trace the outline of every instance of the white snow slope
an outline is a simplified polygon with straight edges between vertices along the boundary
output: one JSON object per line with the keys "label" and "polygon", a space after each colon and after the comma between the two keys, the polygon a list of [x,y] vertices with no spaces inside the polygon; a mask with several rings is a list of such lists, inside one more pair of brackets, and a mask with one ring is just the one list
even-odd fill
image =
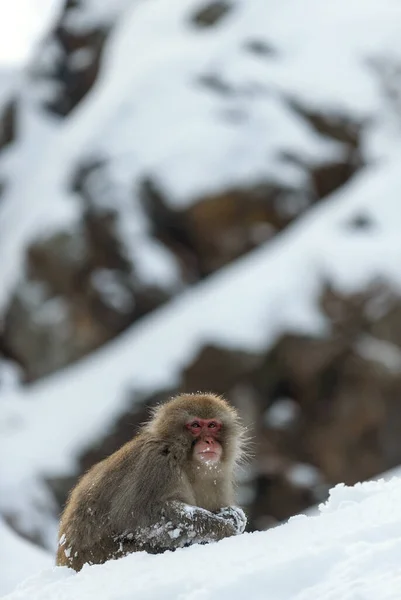
{"label": "white snow slope", "polygon": [[321,513],[318,517],[295,516],[288,523],[269,531],[243,535],[206,546],[197,546],[155,556],[139,553],[99,566],[86,565],[78,575],[65,567],[46,570],[23,583],[12,594],[5,596],[8,600],[133,600],[246,600],[399,600],[401,587],[401,479],[394,478],[389,482],[371,482],[349,487],[340,485],[333,489],[327,503],[320,507]]}
{"label": "white snow slope", "polygon": [[47,28],[50,21],[54,20],[55,17],[61,4],[61,0],[16,0],[9,2],[2,0],[0,3],[0,65],[7,65],[20,66],[28,60],[33,48]]}
{"label": "white snow slope", "polygon": [[28,577],[46,568],[51,567],[54,562],[53,556],[32,543],[19,537],[0,517],[0,596],[14,589],[15,586]]}

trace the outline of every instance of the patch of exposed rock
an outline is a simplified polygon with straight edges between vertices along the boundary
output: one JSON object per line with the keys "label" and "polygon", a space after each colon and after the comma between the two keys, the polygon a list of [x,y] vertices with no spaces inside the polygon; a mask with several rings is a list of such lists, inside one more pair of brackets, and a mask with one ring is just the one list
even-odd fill
{"label": "patch of exposed rock", "polygon": [[115,214],[87,210],[81,227],[77,230],[57,232],[32,244],[28,249],[25,276],[19,283],[11,299],[3,324],[3,345],[6,351],[23,369],[25,381],[32,381],[49,374],[79,359],[113,338],[138,319],[170,298],[172,290],[143,282],[137,276],[134,264],[128,259],[118,237],[115,225]]}
{"label": "patch of exposed rock", "polygon": [[[69,114],[86,95],[95,83],[99,72],[104,45],[109,33],[109,27],[103,24],[89,23],[85,24],[80,16],[80,10],[86,0],[66,0],[59,18],[52,31],[39,48],[31,72],[38,87],[42,84],[43,90],[42,98],[44,106],[52,112],[63,117]],[[46,96],[46,89],[51,90],[51,98]]]}
{"label": "patch of exposed rock", "polygon": [[288,187],[267,181],[257,182],[248,187],[227,189],[217,194],[201,198],[182,209],[173,208],[155,180],[149,179],[142,182],[142,203],[151,223],[154,235],[171,249],[193,272],[194,277],[204,277],[221,268],[242,255],[269,241],[291,223],[324,198],[347,183],[361,166],[360,143],[363,125],[349,120],[345,115],[313,113],[291,101],[290,106],[306,120],[316,133],[342,145],[342,159],[317,165],[300,164],[300,157],[290,156],[286,157],[289,162],[294,162],[305,171],[307,183],[301,188]]}

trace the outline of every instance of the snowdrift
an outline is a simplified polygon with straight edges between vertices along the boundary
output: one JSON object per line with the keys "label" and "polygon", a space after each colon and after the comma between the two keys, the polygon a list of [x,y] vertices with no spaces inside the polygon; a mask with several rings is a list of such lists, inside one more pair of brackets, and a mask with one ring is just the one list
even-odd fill
{"label": "snowdrift", "polygon": [[5,597],[9,600],[87,599],[108,600],[174,600],[206,600],[218,597],[223,600],[258,599],[293,600],[362,598],[366,600],[390,600],[399,598],[401,586],[401,479],[394,478],[390,481],[369,482],[350,487],[339,485],[332,490],[328,502],[320,507],[320,515],[315,517],[295,516],[286,524],[269,531],[247,534],[211,545],[194,547],[156,556],[140,553],[98,566],[85,566],[79,575],[64,567],[46,570],[23,583],[11,594]]}
{"label": "snowdrift", "polygon": [[50,567],[54,561],[52,555],[30,542],[20,537],[0,517],[0,569],[1,573],[0,584],[0,595],[10,592],[19,583],[28,577],[43,569]]}

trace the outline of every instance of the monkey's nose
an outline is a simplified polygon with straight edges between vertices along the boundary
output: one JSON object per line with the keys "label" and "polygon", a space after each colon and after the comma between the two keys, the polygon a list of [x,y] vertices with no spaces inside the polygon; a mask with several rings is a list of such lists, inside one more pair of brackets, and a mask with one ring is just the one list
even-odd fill
{"label": "monkey's nose", "polygon": [[203,440],[206,444],[210,444],[211,445],[215,443],[215,441],[213,437],[204,437]]}

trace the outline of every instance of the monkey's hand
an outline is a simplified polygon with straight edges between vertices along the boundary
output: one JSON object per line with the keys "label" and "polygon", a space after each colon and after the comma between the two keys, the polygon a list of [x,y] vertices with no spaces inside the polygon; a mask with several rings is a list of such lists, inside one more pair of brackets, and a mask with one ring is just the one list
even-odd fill
{"label": "monkey's hand", "polygon": [[187,546],[198,543],[206,543],[220,540],[226,537],[237,535],[241,529],[241,509],[227,508],[233,513],[225,515],[215,514],[207,510],[177,501],[170,501],[165,504],[161,510],[160,518],[153,524],[147,527],[136,530],[134,536],[137,545],[150,552],[158,552],[168,549],[173,549]]}
{"label": "monkey's hand", "polygon": [[247,522],[247,518],[245,514],[241,508],[236,506],[228,506],[220,509],[216,514],[220,517],[233,523],[236,531],[236,534],[240,534],[244,532]]}

